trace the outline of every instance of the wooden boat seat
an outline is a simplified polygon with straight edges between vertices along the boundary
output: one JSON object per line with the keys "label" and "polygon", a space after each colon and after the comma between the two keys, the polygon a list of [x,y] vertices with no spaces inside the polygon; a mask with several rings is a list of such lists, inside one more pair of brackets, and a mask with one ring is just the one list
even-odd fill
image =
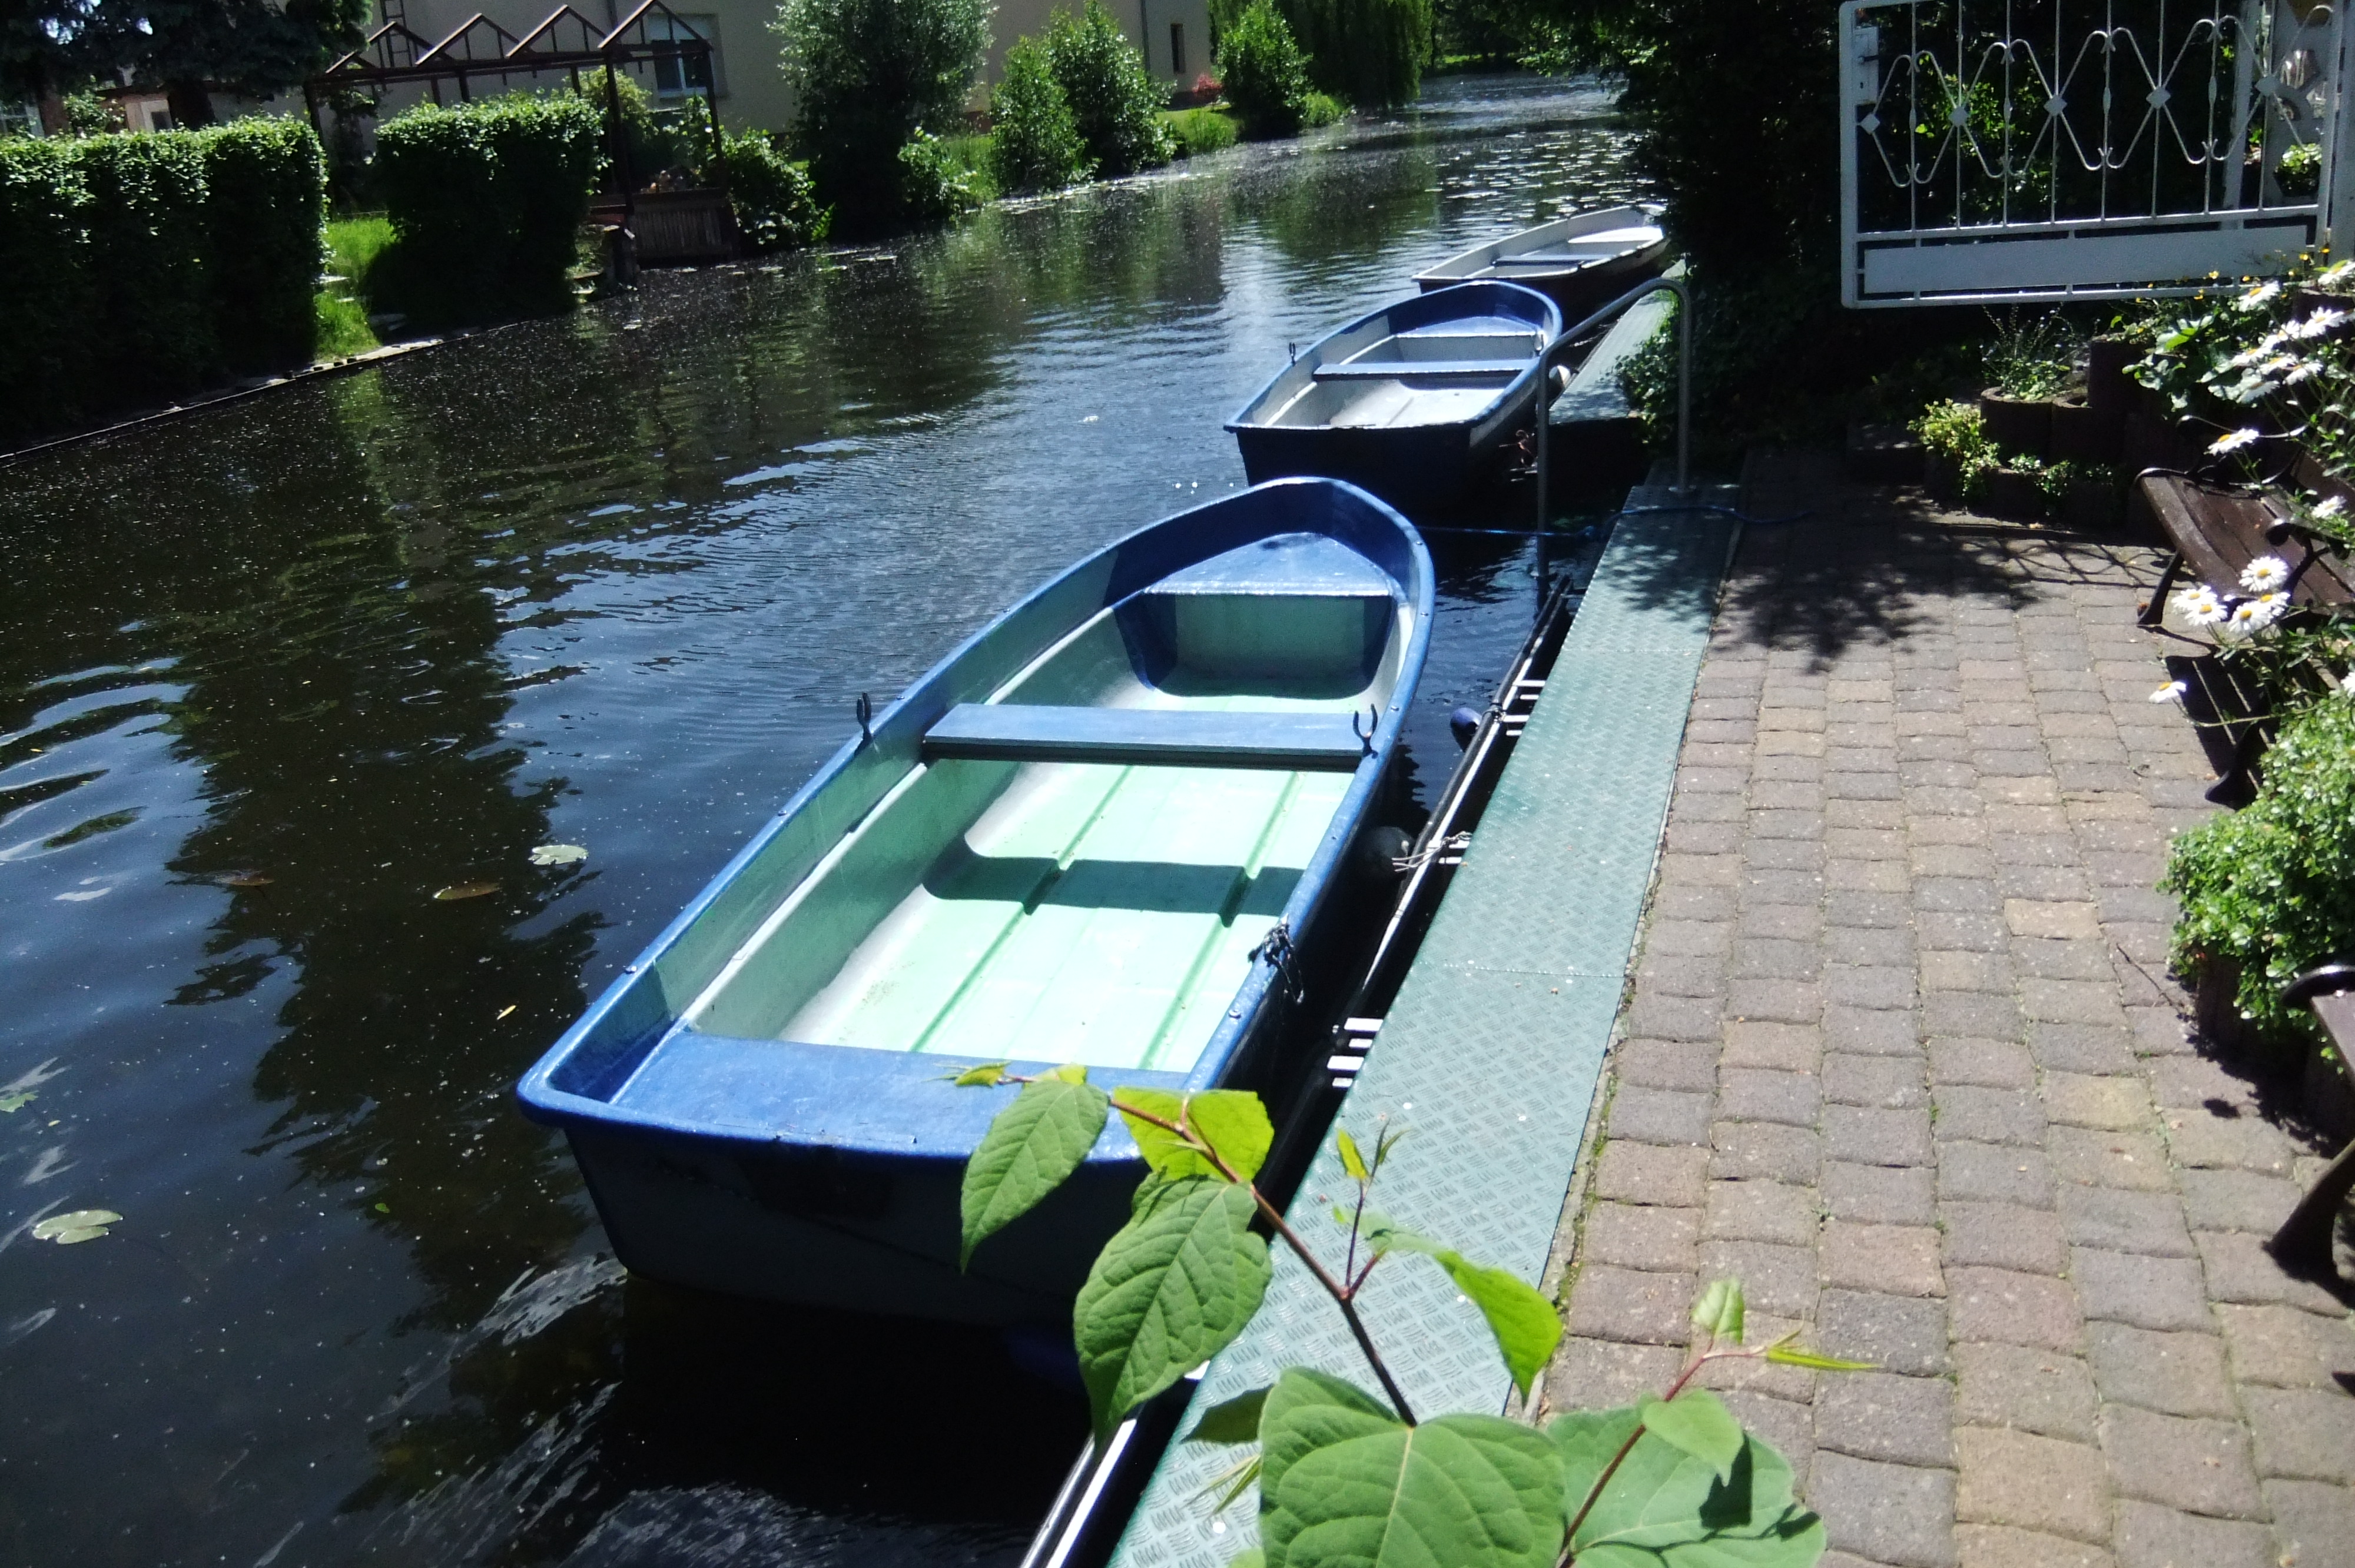
{"label": "wooden boat seat", "polygon": [[1316,381],[1409,378],[1466,379],[1518,376],[1529,366],[1530,358],[1526,355],[1514,359],[1483,360],[1390,360],[1353,361],[1319,366],[1313,372]]}
{"label": "wooden boat seat", "polygon": [[1080,762],[1298,771],[1353,771],[1367,754],[1367,744],[1348,713],[1334,713],[1089,707],[1007,704],[963,704],[954,707],[928,730],[922,744],[924,758]]}

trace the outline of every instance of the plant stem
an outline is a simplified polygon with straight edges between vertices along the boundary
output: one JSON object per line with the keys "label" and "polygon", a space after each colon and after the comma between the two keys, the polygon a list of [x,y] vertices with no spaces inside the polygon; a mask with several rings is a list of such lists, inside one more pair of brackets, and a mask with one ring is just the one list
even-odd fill
{"label": "plant stem", "polygon": [[1244,1187],[1272,1227],[1302,1261],[1340,1309],[1359,1348],[1381,1384],[1400,1420],[1410,1426],[1417,1424],[1408,1402],[1375,1347],[1346,1287],[1333,1277],[1255,1184],[1241,1178],[1208,1141],[1186,1127],[1111,1099],[1113,1109],[1179,1136],[1209,1160],[1229,1182]]}
{"label": "plant stem", "polygon": [[[1600,1498],[1606,1486],[1646,1429],[1640,1421],[1595,1480],[1567,1530],[1561,1563],[1567,1564],[1574,1561],[1572,1545],[1577,1531]],[[1723,1352],[1708,1350],[1691,1360],[1662,1397],[1663,1404],[1674,1399],[1705,1363],[1712,1360],[1747,1356],[1748,1351]]]}

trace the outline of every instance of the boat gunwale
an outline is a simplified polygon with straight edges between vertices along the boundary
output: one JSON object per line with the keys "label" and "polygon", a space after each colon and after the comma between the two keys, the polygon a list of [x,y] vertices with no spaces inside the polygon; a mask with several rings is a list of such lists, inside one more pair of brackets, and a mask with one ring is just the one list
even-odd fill
{"label": "boat gunwale", "polygon": [[[1526,280],[1481,279],[1473,275],[1473,264],[1491,267],[1505,260],[1504,248],[1529,237],[1586,220],[1597,220],[1589,230],[1572,229],[1554,238],[1574,239],[1582,232],[1607,232],[1610,227],[1599,220],[1631,218],[1661,233],[1657,245],[1666,245],[1667,238],[1657,211],[1646,211],[1640,204],[1624,203],[1613,207],[1586,210],[1530,226],[1462,250],[1412,275],[1412,281],[1428,293],[1474,281],[1512,281],[1534,287]],[[1563,280],[1654,248],[1647,245],[1565,266],[1532,277],[1550,281]]]}
{"label": "boat gunwale", "polygon": [[[964,1154],[818,1130],[758,1129],[623,1107],[614,1101],[684,1022],[685,1007],[667,1008],[660,1023],[619,1045],[616,1059],[635,1059],[604,1098],[556,1087],[554,1076],[669,952],[793,823],[885,733],[912,724],[915,733],[908,773],[921,767],[922,724],[907,716],[998,629],[1088,571],[1110,561],[1115,570],[1091,617],[1192,566],[1257,540],[1322,529],[1297,526],[1302,518],[1275,516],[1267,530],[1184,561],[1121,592],[1116,556],[1165,529],[1179,538],[1184,523],[1272,491],[1319,486],[1341,493],[1336,500],[1370,509],[1365,522],[1395,529],[1404,547],[1405,575],[1384,571],[1400,591],[1397,606],[1413,612],[1398,663],[1401,673],[1359,765],[1278,918],[1296,933],[1335,882],[1342,857],[1396,751],[1432,639],[1435,576],[1426,545],[1408,519],[1383,499],[1345,480],[1293,475],[1265,482],[1153,521],[1085,556],[973,631],[871,718],[867,734],[846,741],[639,952],[517,1083],[516,1096],[527,1118],[561,1128],[585,1124],[600,1129],[765,1148],[797,1145],[905,1160],[962,1159]],[[1281,971],[1281,961],[1254,952],[1250,969],[1192,1067],[1184,1075],[1141,1068],[1115,1070],[1190,1091],[1215,1085],[1258,1017]],[[981,1060],[938,1052],[922,1055],[801,1041],[763,1042],[847,1053],[885,1065],[921,1061],[936,1079],[942,1068]],[[1090,1163],[1135,1158],[1134,1140],[1115,1118],[1089,1156]],[[867,821],[896,785],[887,785],[843,832],[845,840]],[[815,871],[815,862],[782,896],[792,898]]]}

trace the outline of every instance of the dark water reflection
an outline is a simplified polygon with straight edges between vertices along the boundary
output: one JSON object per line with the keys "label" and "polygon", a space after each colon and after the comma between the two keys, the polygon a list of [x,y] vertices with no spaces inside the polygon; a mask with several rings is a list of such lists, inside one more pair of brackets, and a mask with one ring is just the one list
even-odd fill
{"label": "dark water reflection", "polygon": [[[847,731],[857,693],[890,694],[1010,599],[1086,549],[1241,478],[1222,421],[1292,343],[1399,290],[1411,270],[1473,237],[1634,190],[1594,91],[1523,81],[1446,85],[1412,116],[1027,208],[993,210],[953,233],[758,269],[656,279],[642,296],[0,473],[0,1560],[55,1564],[1010,1563],[1077,1442],[1082,1416],[1033,1345],[745,1307],[622,1279],[562,1149],[512,1111],[512,1080]],[[1410,739],[1444,767],[1448,707],[1481,697],[1527,621],[1528,561],[1506,540],[1446,555],[1443,622]],[[103,1206],[127,1217],[103,1240],[59,1247],[28,1234],[48,1214]],[[540,867],[529,852],[551,842],[588,846],[585,863]]]}

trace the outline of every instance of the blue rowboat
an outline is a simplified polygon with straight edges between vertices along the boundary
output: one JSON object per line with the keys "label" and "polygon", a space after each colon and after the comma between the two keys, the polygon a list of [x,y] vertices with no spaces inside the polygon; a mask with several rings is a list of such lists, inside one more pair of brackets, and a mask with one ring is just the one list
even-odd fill
{"label": "blue rowboat", "polygon": [[1472,248],[1416,275],[1417,286],[1429,292],[1478,279],[1516,282],[1546,294],[1575,323],[1646,275],[1657,274],[1667,263],[1669,241],[1656,217],[1635,207],[1617,207],[1575,214]]}
{"label": "blue rowboat", "polygon": [[1444,508],[1468,497],[1508,433],[1529,417],[1535,400],[1537,358],[1563,325],[1558,307],[1540,293],[1511,283],[1480,281],[1397,301],[1337,330],[1299,355],[1229,421],[1252,483],[1287,475],[1312,474],[1345,479],[1409,510]]}
{"label": "blue rowboat", "polygon": [[1425,660],[1434,585],[1426,549],[1402,516],[1352,485],[1296,479],[1261,486],[1160,521],[1081,562],[957,649],[837,753],[531,1069],[518,1088],[527,1115],[564,1129],[620,1259],[643,1274],[724,1292],[854,1309],[990,1322],[1061,1320],[1100,1245],[1121,1224],[1143,1165],[1116,1117],[1072,1181],[957,1266],[962,1167],[1012,1088],[954,1088],[948,1079],[979,1062],[1011,1059],[1021,1072],[1079,1061],[1106,1086],[1275,1087],[1287,1078],[1283,1027],[1370,811]]}

